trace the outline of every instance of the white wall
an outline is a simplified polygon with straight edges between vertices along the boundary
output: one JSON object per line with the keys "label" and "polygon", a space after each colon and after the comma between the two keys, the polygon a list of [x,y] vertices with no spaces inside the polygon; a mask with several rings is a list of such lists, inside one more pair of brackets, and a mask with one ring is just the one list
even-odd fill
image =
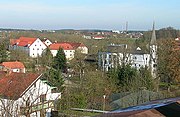
{"label": "white wall", "polygon": [[[67,60],[72,60],[74,57],[75,50],[64,50],[65,55]],[[51,52],[54,58],[55,55],[56,57],[56,55],[58,51],[59,50],[51,50]]]}
{"label": "white wall", "polygon": [[88,54],[88,48],[86,47],[78,47],[77,49],[81,51],[81,53],[86,54]]}
{"label": "white wall", "polygon": [[35,58],[42,55],[42,52],[47,48],[45,44],[38,38],[37,39],[29,48],[30,48],[29,52],[30,51],[29,53],[31,57]]}
{"label": "white wall", "polygon": [[16,69],[12,69],[13,72],[21,73],[19,72],[24,73],[25,73],[25,68],[21,69],[17,68]]}
{"label": "white wall", "polygon": [[[36,83],[35,83],[30,87],[28,89],[21,97],[14,101],[14,100],[1,99],[0,104],[0,116],[4,115],[3,110],[4,112],[6,108],[7,109],[7,104],[9,108],[10,106],[11,108],[12,109],[8,111],[11,113],[13,113],[14,116],[19,116],[20,112],[20,107],[24,107],[37,104],[38,103],[40,103],[40,95],[45,94],[46,94],[46,100],[49,101],[47,100],[52,100],[57,99],[60,95],[61,97],[61,93],[52,93],[51,91],[51,87],[39,79],[38,79]],[[32,113],[31,116],[32,117],[40,117],[40,112],[38,112],[37,116],[36,113]],[[26,105],[26,103],[29,99],[30,105]],[[47,109],[48,113],[51,109]],[[3,102],[6,105],[6,106],[3,106]]]}
{"label": "white wall", "polygon": [[44,43],[47,45],[45,46],[48,46],[52,44],[52,42],[51,41],[47,39]]}
{"label": "white wall", "polygon": [[151,54],[133,54],[131,57],[132,68],[133,67],[134,67],[138,69],[141,67],[145,67],[145,66],[149,67],[150,55]]}

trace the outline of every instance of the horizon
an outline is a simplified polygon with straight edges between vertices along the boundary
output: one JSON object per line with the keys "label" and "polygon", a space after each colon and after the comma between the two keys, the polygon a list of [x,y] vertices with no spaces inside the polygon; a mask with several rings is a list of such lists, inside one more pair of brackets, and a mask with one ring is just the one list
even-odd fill
{"label": "horizon", "polygon": [[47,0],[41,0],[37,1],[33,0],[25,0],[27,1],[19,0],[10,0],[8,1],[0,0],[1,4],[0,5],[0,14],[1,12],[0,20],[0,27],[8,29],[41,30],[56,30],[69,29],[82,30],[86,29],[90,30],[94,29],[101,30],[125,30],[126,21],[128,24],[128,30],[139,30],[146,31],[152,29],[153,20],[156,24],[156,29],[165,28],[170,26],[176,29],[180,29],[179,22],[180,16],[177,15],[180,9],[178,5],[180,1],[176,0],[169,1],[159,0],[149,0],[145,2],[142,0],[138,0],[134,1],[130,0],[104,0],[103,2],[96,0],[85,0],[87,1],[79,0],[75,1],[71,0],[62,1],[54,0],[53,1]]}

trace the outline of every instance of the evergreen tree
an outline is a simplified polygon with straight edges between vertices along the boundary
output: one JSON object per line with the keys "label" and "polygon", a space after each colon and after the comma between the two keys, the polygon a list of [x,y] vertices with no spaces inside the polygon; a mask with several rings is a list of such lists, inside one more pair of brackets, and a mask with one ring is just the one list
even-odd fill
{"label": "evergreen tree", "polygon": [[64,89],[63,84],[64,84],[64,80],[62,74],[62,72],[53,68],[48,69],[44,74],[44,77],[47,79],[50,84],[51,85],[55,87],[57,87],[57,91],[60,92]]}
{"label": "evergreen tree", "polygon": [[42,57],[40,59],[41,64],[45,66],[51,67],[52,65],[53,60],[53,56],[49,48],[48,48],[42,53]]}
{"label": "evergreen tree", "polygon": [[119,92],[133,91],[137,91],[141,89],[142,88],[149,89],[147,90],[152,90],[154,87],[151,74],[149,69],[146,68],[148,67],[142,68],[141,68],[138,70],[134,68],[132,68],[129,64],[127,65],[124,64],[120,66],[116,69],[112,69],[108,74],[112,81],[115,82],[115,86],[116,84],[118,88],[119,86]]}
{"label": "evergreen tree", "polygon": [[54,58],[53,64],[53,68],[57,70],[61,70],[62,72],[66,72],[67,65],[67,61],[65,55],[65,54],[62,48],[59,48],[59,49],[55,57]]}
{"label": "evergreen tree", "polygon": [[0,63],[6,61],[8,56],[7,53],[7,51],[4,44],[2,44],[4,43],[0,44]]}

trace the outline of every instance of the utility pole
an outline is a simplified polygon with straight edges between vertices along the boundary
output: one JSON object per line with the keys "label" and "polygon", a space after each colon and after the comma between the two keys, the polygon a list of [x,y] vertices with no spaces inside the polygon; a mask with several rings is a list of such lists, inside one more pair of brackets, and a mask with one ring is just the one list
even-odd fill
{"label": "utility pole", "polygon": [[126,21],[126,35],[128,32],[128,21]]}
{"label": "utility pole", "polygon": [[106,98],[106,95],[103,95],[103,111],[105,111],[105,107],[106,101],[105,102]]}

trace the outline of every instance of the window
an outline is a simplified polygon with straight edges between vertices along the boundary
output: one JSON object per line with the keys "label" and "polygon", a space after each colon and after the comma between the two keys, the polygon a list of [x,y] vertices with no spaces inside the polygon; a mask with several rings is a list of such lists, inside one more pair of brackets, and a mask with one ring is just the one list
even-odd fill
{"label": "window", "polygon": [[36,45],[35,44],[35,46],[36,46]]}
{"label": "window", "polygon": [[41,96],[40,94],[40,102],[42,102],[46,101],[46,94],[42,94]]}
{"label": "window", "polygon": [[34,48],[33,49],[34,51]]}
{"label": "window", "polygon": [[36,49],[39,50],[39,48]]}
{"label": "window", "polygon": [[41,47],[41,44],[40,45]]}

